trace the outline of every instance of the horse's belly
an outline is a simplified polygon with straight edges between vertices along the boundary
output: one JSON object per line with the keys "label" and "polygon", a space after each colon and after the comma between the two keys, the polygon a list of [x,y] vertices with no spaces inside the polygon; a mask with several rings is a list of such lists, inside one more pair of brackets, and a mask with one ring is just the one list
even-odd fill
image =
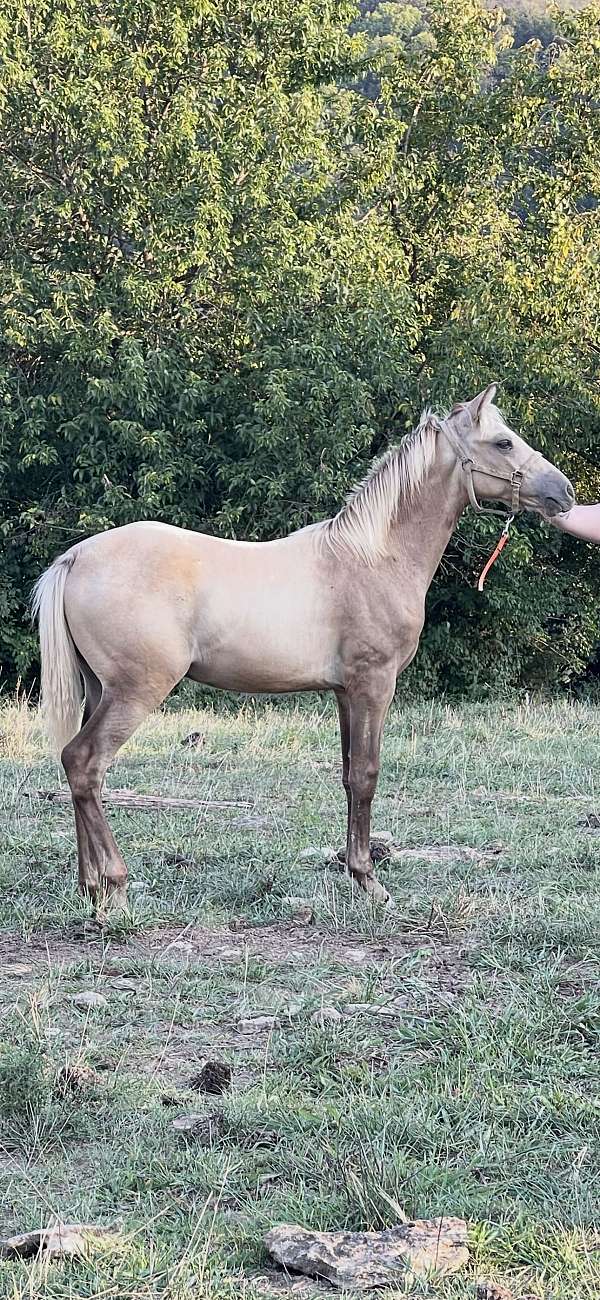
{"label": "horse's belly", "polygon": [[201,664],[192,664],[187,675],[196,682],[220,689],[248,694],[279,694],[305,691],[334,689],[341,684],[330,673],[308,674],[304,671],[296,673],[281,671],[257,671],[254,665],[246,669],[238,665],[212,667]]}
{"label": "horse's belly", "polygon": [[272,646],[264,655],[251,653],[238,646],[233,651],[224,646],[216,653],[209,653],[194,659],[188,674],[193,680],[222,689],[254,693],[276,693],[308,690],[331,689],[340,684],[335,665],[326,662],[322,656],[311,656],[299,661],[294,655],[277,654]]}
{"label": "horse's belly", "polygon": [[340,684],[335,639],[324,621],[315,619],[315,611],[281,608],[257,619],[255,609],[239,607],[229,609],[229,618],[215,617],[216,610],[206,611],[197,635],[194,657],[189,673],[193,679],[219,688],[247,692],[281,692],[332,688]]}

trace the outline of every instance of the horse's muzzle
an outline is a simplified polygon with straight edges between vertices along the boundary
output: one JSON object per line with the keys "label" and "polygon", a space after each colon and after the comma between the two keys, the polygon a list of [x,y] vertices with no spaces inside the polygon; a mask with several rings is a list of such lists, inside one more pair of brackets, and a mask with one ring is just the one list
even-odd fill
{"label": "horse's muzzle", "polygon": [[539,498],[542,511],[548,517],[552,517],[557,514],[569,511],[575,503],[575,494],[572,486],[568,479],[558,471],[545,472],[536,486],[536,494]]}

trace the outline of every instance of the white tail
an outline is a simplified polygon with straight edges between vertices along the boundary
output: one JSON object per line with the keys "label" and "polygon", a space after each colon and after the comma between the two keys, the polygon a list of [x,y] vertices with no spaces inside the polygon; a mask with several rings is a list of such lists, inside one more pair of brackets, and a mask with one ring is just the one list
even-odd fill
{"label": "white tail", "polygon": [[72,550],[56,560],[42,575],[34,587],[32,598],[32,616],[38,618],[41,654],[41,708],[51,741],[58,754],[73,737],[80,727],[83,697],[81,678],[75,647],[66,620],[64,610],[64,590],[67,577],[76,557]]}

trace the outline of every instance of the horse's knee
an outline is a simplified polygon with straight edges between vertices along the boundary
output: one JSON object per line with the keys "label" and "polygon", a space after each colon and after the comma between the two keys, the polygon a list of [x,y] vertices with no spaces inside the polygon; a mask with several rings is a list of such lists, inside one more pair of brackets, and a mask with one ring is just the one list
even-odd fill
{"label": "horse's knee", "polygon": [[371,763],[350,771],[349,780],[349,785],[353,798],[360,801],[367,800],[371,800],[374,796],[377,784],[379,773],[379,764]]}

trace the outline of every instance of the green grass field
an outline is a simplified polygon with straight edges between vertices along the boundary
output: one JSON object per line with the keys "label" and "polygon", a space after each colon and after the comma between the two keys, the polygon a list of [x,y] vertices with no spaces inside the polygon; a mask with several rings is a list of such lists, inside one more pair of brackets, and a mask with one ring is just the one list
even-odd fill
{"label": "green grass field", "polygon": [[[109,774],[109,787],[197,800],[226,799],[240,805],[221,810],[113,808],[111,820],[131,871],[131,915],[98,930],[76,892],[75,842],[70,806],[38,797],[65,781],[44,751],[36,716],[23,705],[6,705],[1,713],[0,980],[0,1234],[37,1228],[57,1218],[119,1226],[116,1245],[80,1262],[0,1262],[0,1297],[244,1300],[281,1295],[326,1296],[331,1290],[284,1276],[270,1264],[261,1240],[270,1226],[289,1221],[320,1228],[387,1226],[407,1216],[460,1215],[469,1220],[473,1264],[460,1278],[414,1285],[411,1294],[474,1300],[481,1278],[495,1279],[516,1296],[587,1300],[600,1295],[599,1174],[600,1092],[600,831],[583,823],[600,805],[600,712],[581,704],[395,707],[388,722],[374,824],[402,847],[379,871],[395,898],[395,911],[373,911],[322,851],[342,843],[345,802],[340,782],[335,709],[325,700],[311,710],[244,705],[237,714],[189,711],[156,716],[133,738]],[[206,1057],[230,1063],[233,1085],[221,1097],[197,1093],[192,1083]],[[71,997],[88,989],[104,995],[103,1006],[81,1011]],[[200,1116],[196,1133],[183,1134],[173,1122],[192,1111]],[[277,1017],[274,1029],[239,1027],[257,1014]],[[193,730],[204,738],[194,749],[180,743]]]}

